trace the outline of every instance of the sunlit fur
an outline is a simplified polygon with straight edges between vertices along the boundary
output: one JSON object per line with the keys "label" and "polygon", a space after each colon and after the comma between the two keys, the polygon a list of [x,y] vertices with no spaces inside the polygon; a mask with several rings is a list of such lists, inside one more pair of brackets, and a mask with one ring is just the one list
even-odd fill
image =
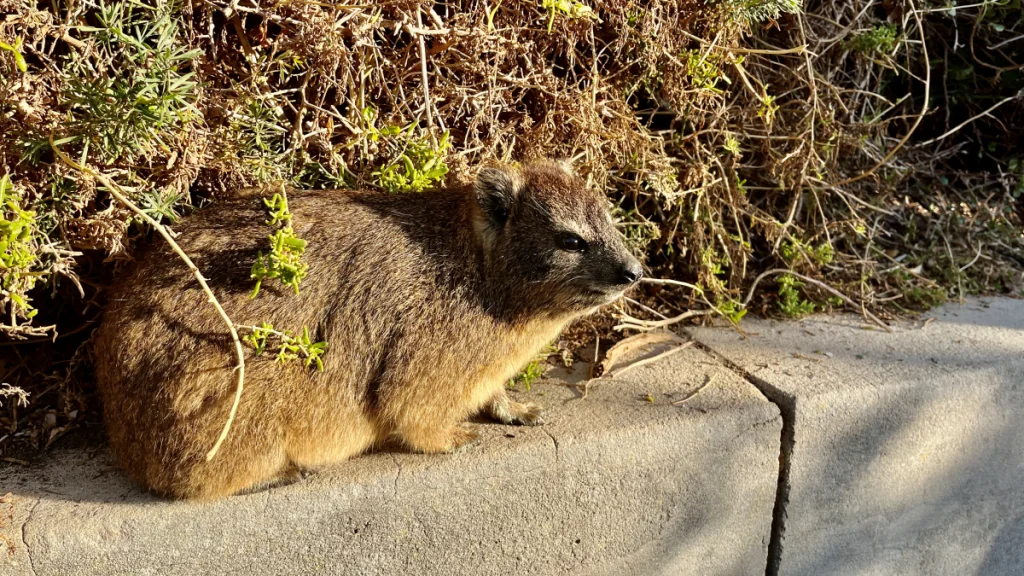
{"label": "sunlit fur", "polygon": [[[236,324],[272,323],[276,328],[297,331],[308,325],[313,338],[329,342],[323,374],[295,362],[281,365],[270,355],[247,359],[245,391],[230,436],[212,462],[204,460],[226,420],[235,390],[234,354],[223,324],[183,264],[160,242],[155,243],[111,291],[104,322],[95,335],[97,378],[113,455],[132,478],[155,493],[182,498],[214,499],[287,477],[296,471],[341,462],[390,440],[426,454],[455,450],[477,437],[465,419],[482,411],[507,424],[540,424],[540,407],[516,403],[508,397],[503,384],[577,316],[619,295],[627,286],[620,281],[622,266],[636,266],[606,213],[606,200],[561,166],[543,162],[520,169],[485,169],[475,186],[404,195],[343,191],[292,192],[289,197],[297,235],[308,240],[309,272],[298,295],[278,284],[266,282],[258,298],[251,299],[250,268],[258,250],[265,249],[269,230],[259,196],[247,196],[202,210],[180,224],[178,242],[194,259]],[[558,248],[559,233],[576,232],[591,245],[583,254]]]}

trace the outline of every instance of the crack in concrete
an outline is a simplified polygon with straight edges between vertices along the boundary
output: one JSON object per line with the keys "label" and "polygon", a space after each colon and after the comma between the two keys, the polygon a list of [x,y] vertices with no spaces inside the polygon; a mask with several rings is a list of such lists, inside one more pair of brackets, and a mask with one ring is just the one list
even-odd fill
{"label": "crack in concrete", "polygon": [[[782,418],[781,414],[775,417],[762,421],[753,423],[750,427],[742,431],[734,436],[733,439],[734,441],[739,438],[742,437],[758,428],[771,424],[777,421]],[[785,421],[783,418],[783,425],[785,425]],[[774,404],[776,403],[770,402]],[[780,410],[781,413],[781,407]]]}
{"label": "crack in concrete", "polygon": [[541,429],[551,440],[553,444],[554,449],[555,461],[557,464],[560,460],[559,443],[557,439],[551,432],[546,429],[542,427]]}
{"label": "crack in concrete", "polygon": [[765,399],[775,405],[779,409],[783,424],[780,441],[779,468],[775,503],[773,509],[772,520],[766,567],[766,576],[778,576],[782,555],[785,536],[787,508],[789,501],[790,485],[790,466],[795,440],[795,398],[769,382],[756,376],[696,339],[693,334],[688,334],[698,348],[741,377],[757,389]]}
{"label": "crack in concrete", "polygon": [[268,489],[264,491],[266,495],[263,504],[263,516],[266,517],[268,513],[271,503],[271,495],[273,491],[272,489]]}
{"label": "crack in concrete", "polygon": [[[468,482],[477,483],[497,479],[508,479],[510,475],[503,473],[484,476],[468,478]],[[524,476],[536,472],[543,471],[548,468],[544,466],[540,466],[523,470],[516,470],[516,477]]]}
{"label": "crack in concrete", "polygon": [[402,474],[402,465],[398,458],[395,454],[390,454],[397,468],[395,477],[393,483],[393,490],[391,500],[393,501],[397,500],[398,490],[398,486],[399,480]]}
{"label": "crack in concrete", "polygon": [[433,546],[436,545],[436,540],[434,535],[434,531],[432,528],[428,528],[427,524],[420,518],[418,510],[414,505],[411,510],[411,515],[413,520],[420,528],[428,541],[429,545]]}
{"label": "crack in concrete", "polygon": [[26,554],[29,560],[29,567],[32,574],[36,575],[37,573],[31,551],[27,536],[27,528],[34,512],[40,501],[38,498],[33,503],[22,525],[21,533],[22,537],[22,541],[25,548]]}

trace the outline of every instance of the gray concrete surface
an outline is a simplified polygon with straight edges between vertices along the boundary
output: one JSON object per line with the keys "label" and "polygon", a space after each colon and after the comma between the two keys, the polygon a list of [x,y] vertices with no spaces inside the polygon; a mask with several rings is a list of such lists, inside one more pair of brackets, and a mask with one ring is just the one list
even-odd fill
{"label": "gray concrete surface", "polygon": [[749,373],[763,390],[782,407],[787,423],[783,444],[782,511],[772,555],[779,565],[768,574],[794,575],[1024,575],[1024,301],[993,299],[948,305],[927,316],[935,320],[897,324],[889,335],[854,317],[813,318],[799,322],[743,321],[748,339],[731,329],[715,328],[692,330],[700,342]]}
{"label": "gray concrete surface", "polygon": [[[157,500],[133,488],[108,461],[105,449],[57,451],[41,467],[0,466],[0,493],[13,492],[14,515],[0,529],[15,544],[13,556],[0,555],[0,573],[16,576],[145,574],[164,575],[228,574],[477,575],[747,575],[764,573],[778,473],[781,421],[778,408],[742,379],[694,347],[595,386],[582,401],[578,389],[554,382],[535,385],[527,395],[549,407],[548,425],[536,429],[486,425],[484,443],[466,452],[443,457],[386,452],[363,457],[284,487],[201,505]],[[713,383],[682,405],[672,405],[710,378]]]}

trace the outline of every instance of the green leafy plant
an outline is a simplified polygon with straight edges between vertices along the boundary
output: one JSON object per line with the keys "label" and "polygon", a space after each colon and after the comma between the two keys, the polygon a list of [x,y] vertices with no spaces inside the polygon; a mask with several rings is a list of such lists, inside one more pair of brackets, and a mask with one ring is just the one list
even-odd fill
{"label": "green leafy plant", "polygon": [[771,126],[773,123],[776,115],[780,109],[780,107],[776,102],[776,97],[771,95],[765,95],[761,100],[761,105],[757,113],[758,117],[763,119],[767,126]]}
{"label": "green leafy plant", "polygon": [[718,94],[723,92],[717,86],[720,80],[730,85],[731,81],[721,70],[722,55],[712,50],[703,53],[699,50],[689,50],[685,53],[687,68],[687,76],[696,88],[708,90]]}
{"label": "green leafy plant", "polygon": [[518,384],[522,384],[526,390],[531,390],[532,383],[538,378],[542,376],[544,371],[543,363],[543,359],[537,359],[530,362],[526,367],[510,380],[509,385],[510,388],[515,388]]}
{"label": "green leafy plant", "polygon": [[181,217],[176,210],[176,206],[182,201],[183,194],[170,190],[164,191],[152,191],[143,195],[140,202],[142,210],[157,222],[161,222],[166,219],[169,223],[175,223]]}
{"label": "green leafy plant", "polygon": [[290,223],[292,216],[288,208],[286,192],[282,189],[281,193],[276,193],[272,198],[263,200],[272,218],[267,222],[267,226],[280,226],[269,238],[271,245],[270,253],[264,255],[262,251],[258,252],[256,261],[251,268],[251,278],[257,280],[251,298],[257,297],[263,282],[268,279],[277,278],[284,284],[291,287],[295,293],[299,294],[299,286],[308,271],[308,266],[302,259],[308,242],[297,237]]}
{"label": "green leafy plant", "polygon": [[816,246],[812,246],[797,239],[791,241],[786,241],[781,244],[780,249],[780,254],[787,263],[792,264],[805,255],[813,262],[821,266],[829,265],[833,260],[835,255],[834,249],[826,241]]}
{"label": "green leafy plant", "polygon": [[256,356],[261,356],[270,348],[276,348],[276,361],[283,364],[287,362],[301,359],[304,365],[308,367],[315,364],[318,371],[323,372],[324,368],[322,357],[328,346],[327,342],[313,342],[310,337],[308,327],[303,326],[301,334],[297,337],[290,331],[277,331],[272,324],[264,322],[259,326],[243,326],[237,327],[250,331],[245,338],[246,342],[253,346]]}
{"label": "green leafy plant", "polygon": [[1018,199],[1024,196],[1024,159],[1020,158],[1012,158],[1008,163],[1008,169],[1010,173],[1017,180],[1011,191],[1011,195],[1014,199]]}
{"label": "green leafy plant", "polygon": [[[287,163],[287,142],[289,131],[283,126],[287,123],[284,110],[278,101],[278,97],[260,94],[246,96],[230,114],[229,129],[225,137],[230,140],[233,154],[257,182],[267,182],[286,179],[288,170]],[[239,86],[235,89],[244,93],[250,90],[244,86]]]}
{"label": "green leafy plant", "polygon": [[305,164],[300,172],[293,180],[296,185],[305,189],[324,188],[331,188],[338,189],[350,187],[349,176],[344,167],[344,163],[341,161],[341,169],[336,170],[325,164],[320,162],[310,161]]}
{"label": "green leafy plant", "polygon": [[804,286],[803,282],[788,274],[783,274],[777,278],[778,288],[778,304],[780,309],[785,315],[796,318],[812,314],[816,309],[815,303],[802,299],[799,289]]}
{"label": "green leafy plant", "polygon": [[[726,151],[735,156],[739,156],[741,153],[741,149],[739,140],[730,134],[726,134],[726,141],[723,147]],[[740,180],[737,176],[737,183],[739,184]],[[738,185],[738,188],[742,188],[742,185]],[[745,184],[745,180],[741,182]]]}
{"label": "green leafy plant", "polygon": [[732,323],[737,324],[744,318],[748,311],[739,303],[730,299],[725,299],[717,302],[716,307],[717,311],[728,318]]}
{"label": "green leafy plant", "polygon": [[855,51],[872,54],[876,53],[881,54],[887,54],[891,53],[896,49],[898,42],[898,34],[896,26],[892,24],[883,24],[875,27],[868,31],[860,33],[852,38],[849,42],[849,47]]}
{"label": "green leafy plant", "polygon": [[11,183],[8,175],[4,175],[0,180],[0,285],[13,328],[17,319],[31,320],[39,312],[31,305],[27,292],[34,287],[40,275],[34,270],[38,260],[34,235],[36,230],[36,212],[22,209],[21,204],[22,199]]}
{"label": "green leafy plant", "polygon": [[421,192],[442,179],[449,172],[443,158],[451,146],[448,132],[445,132],[435,148],[427,139],[413,137],[411,126],[404,130],[406,137],[397,158],[374,173],[378,180],[378,185],[383,189],[393,193],[402,192]]}
{"label": "green leafy plant", "polygon": [[727,0],[733,14],[746,21],[752,26],[768,20],[776,20],[784,13],[795,14],[802,10],[802,0]]}
{"label": "green leafy plant", "polygon": [[545,363],[550,356],[559,352],[556,346],[548,346],[540,353],[506,384],[508,388],[513,389],[522,384],[526,390],[530,390],[534,381],[543,376],[545,369]]}
{"label": "green leafy plant", "polygon": [[[276,278],[298,294],[301,281],[307,273],[308,266],[302,259],[308,242],[297,237],[291,224],[293,216],[288,206],[287,194],[282,185],[281,192],[274,194],[271,198],[263,200],[270,217],[265,223],[278,229],[270,236],[271,250],[266,256],[258,251],[257,259],[252,268],[251,277],[257,281],[250,298],[257,298],[262,282],[269,278]],[[283,363],[301,358],[306,366],[316,364],[318,371],[324,371],[322,357],[327,347],[327,342],[312,342],[307,326],[303,326],[301,335],[296,336],[290,331],[277,331],[271,323],[264,322],[259,326],[238,327],[250,331],[245,340],[253,346],[256,356],[261,356],[272,342],[277,348],[277,362]]]}
{"label": "green leafy plant", "polygon": [[[371,105],[363,108],[360,114],[363,124],[363,135],[365,139],[371,142],[378,142],[383,138],[387,138],[397,136],[404,130],[399,126],[392,125],[379,129],[375,126],[378,115],[377,109]],[[358,142],[357,139],[352,145]]]}
{"label": "green leafy plant", "polygon": [[904,291],[904,296],[906,300],[912,304],[928,308],[933,308],[946,302],[948,298],[947,291],[943,288],[933,288],[913,287]]}
{"label": "green leafy plant", "polygon": [[195,72],[188,69],[202,51],[186,48],[180,34],[178,17],[173,3],[158,3],[152,6],[139,2],[108,2],[100,1],[95,14],[100,26],[76,26],[76,31],[95,44],[96,50],[85,56],[77,55],[69,59],[64,69],[66,79],[60,105],[69,112],[68,137],[83,143],[84,151],[95,150],[104,162],[114,162],[120,159],[132,160],[167,146],[167,141],[201,116],[195,106],[198,84],[193,78]]}
{"label": "green leafy plant", "polygon": [[553,23],[556,15],[560,15],[564,17],[576,19],[596,19],[597,16],[593,9],[578,0],[541,0],[541,8],[548,12],[548,32],[552,32]]}
{"label": "green leafy plant", "polygon": [[636,253],[643,253],[651,243],[660,237],[660,231],[656,225],[643,217],[635,208],[625,209],[620,205],[613,207],[612,215],[619,224],[619,228],[623,235],[629,248]]}
{"label": "green leafy plant", "polygon": [[14,60],[15,67],[21,72],[23,73],[27,72],[27,63],[21,51],[22,44],[22,40],[19,36],[15,41],[14,45],[13,45],[0,41],[0,49],[11,53]]}

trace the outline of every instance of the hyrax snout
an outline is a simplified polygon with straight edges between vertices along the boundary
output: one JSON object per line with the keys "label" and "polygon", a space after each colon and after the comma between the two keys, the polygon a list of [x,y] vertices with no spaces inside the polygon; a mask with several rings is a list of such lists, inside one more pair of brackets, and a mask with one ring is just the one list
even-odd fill
{"label": "hyrax snout", "polygon": [[228,201],[197,212],[178,226],[178,243],[191,255],[233,321],[243,326],[266,322],[288,330],[307,326],[315,339],[329,342],[323,373],[265,356],[247,358],[245,388],[231,432],[217,456],[207,462],[205,455],[219,435],[235,396],[234,350],[222,322],[183,263],[163,243],[155,243],[112,290],[105,317],[95,336],[97,379],[112,451],[119,464],[139,483],[158,494],[184,498],[215,498],[349,458],[389,441],[423,453],[449,452],[474,440],[477,434],[465,420],[480,411],[505,424],[541,424],[541,407],[512,401],[504,385],[573,319],[615,299],[642,277],[642,266],[627,250],[607,210],[607,201],[560,164],[541,162],[518,168],[482,168],[474,186],[403,195],[346,191],[293,192],[289,199],[296,233],[309,242],[305,257],[309,270],[298,296],[286,287],[265,285],[257,299],[250,298],[252,261],[267,242],[264,207],[257,196]]}

